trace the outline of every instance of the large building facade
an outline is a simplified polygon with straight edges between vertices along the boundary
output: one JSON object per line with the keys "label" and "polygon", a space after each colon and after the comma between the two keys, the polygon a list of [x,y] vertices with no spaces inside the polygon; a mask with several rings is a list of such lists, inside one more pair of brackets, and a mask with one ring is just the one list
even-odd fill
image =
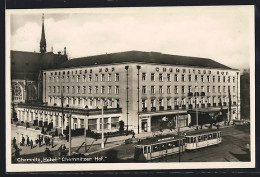
{"label": "large building facade", "polygon": [[118,124],[121,119],[124,123],[126,129],[133,130],[137,132],[149,132],[164,128],[189,126],[195,120],[192,111],[198,111],[202,113],[207,113],[213,120],[217,115],[225,113],[221,110],[229,110],[223,117],[229,121],[235,119],[240,119],[240,74],[238,70],[233,69],[209,59],[164,54],[152,52],[129,51],[125,52],[73,59],[63,63],[56,68],[44,70],[42,75],[44,108],[23,106],[18,107],[18,116],[20,120],[29,121],[39,121],[53,124],[56,128],[62,128],[62,112],[65,112],[65,126],[67,126],[69,117],[67,114],[72,114],[72,129],[84,128],[99,132],[101,131],[101,112],[102,104],[104,107],[104,127],[105,131],[111,131],[118,130]]}

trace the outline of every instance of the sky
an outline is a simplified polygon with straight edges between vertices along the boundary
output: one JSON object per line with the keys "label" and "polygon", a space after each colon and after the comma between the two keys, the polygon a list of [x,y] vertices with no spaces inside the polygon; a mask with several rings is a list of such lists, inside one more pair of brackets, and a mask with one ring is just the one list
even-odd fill
{"label": "sky", "polygon": [[47,43],[47,51],[50,51],[53,46],[53,52],[63,51],[65,46],[70,59],[81,57],[135,50],[151,52],[150,51],[168,54],[209,58],[236,69],[249,68],[249,58],[253,56],[254,40],[254,19],[252,6],[206,6],[202,7],[187,7],[119,8],[73,9],[70,11],[66,10],[52,10],[48,11],[39,9],[40,10],[21,11],[17,10],[10,13],[11,50],[27,51],[32,52],[39,52],[39,44],[41,35],[42,17],[42,13],[44,13],[45,34]]}

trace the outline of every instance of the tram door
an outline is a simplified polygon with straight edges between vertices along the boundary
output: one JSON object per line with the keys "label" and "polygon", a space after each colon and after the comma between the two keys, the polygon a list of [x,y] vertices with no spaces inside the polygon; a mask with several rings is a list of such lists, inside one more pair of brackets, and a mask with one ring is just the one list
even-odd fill
{"label": "tram door", "polygon": [[147,132],[147,120],[142,120],[142,130],[143,132]]}
{"label": "tram door", "polygon": [[147,152],[147,160],[150,160],[151,158],[151,146],[146,146]]}

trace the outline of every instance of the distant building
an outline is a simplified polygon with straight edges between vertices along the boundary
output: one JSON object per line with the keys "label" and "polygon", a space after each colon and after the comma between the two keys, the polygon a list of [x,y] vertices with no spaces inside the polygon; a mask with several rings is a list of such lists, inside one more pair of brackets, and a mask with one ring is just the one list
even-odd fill
{"label": "distant building", "polygon": [[101,103],[104,102],[105,109],[104,116],[104,125],[105,131],[113,131],[118,130],[118,123],[120,120],[124,121],[125,128],[131,129],[137,132],[155,131],[164,128],[175,127],[179,126],[184,127],[197,121],[193,114],[195,110],[200,112],[200,116],[205,115],[214,119],[222,113],[226,120],[240,119],[240,106],[239,102],[240,96],[240,74],[239,70],[233,69],[209,59],[171,55],[152,52],[129,51],[125,52],[78,58],[67,61],[52,69],[45,69],[42,76],[43,90],[43,101],[47,105],[42,107],[21,105],[18,108],[18,119],[25,121],[31,121],[42,124],[53,124],[53,127],[62,128],[62,110],[65,115],[64,127],[68,125],[68,113],[72,114],[72,129],[84,128],[99,132],[101,131]]}

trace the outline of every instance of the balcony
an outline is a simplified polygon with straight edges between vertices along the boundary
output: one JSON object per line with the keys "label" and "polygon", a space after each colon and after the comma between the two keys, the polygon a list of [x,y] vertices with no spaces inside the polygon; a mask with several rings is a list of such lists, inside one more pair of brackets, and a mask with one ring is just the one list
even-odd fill
{"label": "balcony", "polygon": [[186,109],[186,105],[182,105],[182,108],[183,110]]}
{"label": "balcony", "polygon": [[193,95],[192,91],[191,93],[190,91],[188,94],[189,97],[192,97]]}
{"label": "balcony", "polygon": [[233,105],[236,105],[236,102],[233,102]]}
{"label": "balcony", "polygon": [[156,112],[156,107],[151,107],[151,112]]}
{"label": "balcony", "polygon": [[173,108],[171,106],[167,106],[167,110],[171,110]]}
{"label": "balcony", "polygon": [[179,106],[177,104],[175,107],[175,110],[179,110]]}
{"label": "balcony", "polygon": [[164,106],[159,106],[159,111],[164,111]]}
{"label": "balcony", "polygon": [[225,106],[227,106],[227,103],[225,102],[222,104]]}
{"label": "balcony", "polygon": [[211,103],[207,103],[207,107],[211,107]]}
{"label": "balcony", "polygon": [[205,96],[205,92],[201,92],[201,96]]}
{"label": "balcony", "polygon": [[216,107],[216,103],[213,103],[213,107]]}
{"label": "balcony", "polygon": [[193,105],[191,104],[189,104],[189,109],[192,109],[193,107]]}
{"label": "balcony", "polygon": [[199,96],[199,92],[195,92],[194,95],[195,96]]}
{"label": "balcony", "polygon": [[143,107],[142,110],[142,112],[147,112],[147,107]]}
{"label": "balcony", "polygon": [[205,108],[205,104],[201,104],[201,108]]}

